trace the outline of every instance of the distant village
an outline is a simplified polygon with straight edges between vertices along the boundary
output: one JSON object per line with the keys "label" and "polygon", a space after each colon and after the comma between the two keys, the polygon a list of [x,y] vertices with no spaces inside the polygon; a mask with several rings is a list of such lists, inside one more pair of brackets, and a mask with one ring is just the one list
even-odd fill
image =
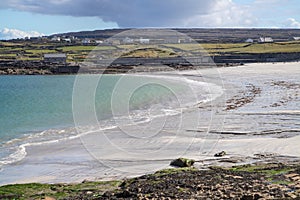
{"label": "distant village", "polygon": [[[195,41],[199,41],[188,37],[180,38],[182,37],[172,37],[160,38],[162,39],[157,38],[153,39],[140,37],[141,38],[133,38],[129,37],[121,38],[117,38],[112,37],[107,39],[89,38],[84,38],[73,36],[68,35],[64,35],[60,36],[55,35],[53,36],[31,37],[27,37],[23,39],[16,39],[19,40],[23,40],[33,42],[48,42],[72,44],[80,45],[103,45],[107,46],[112,45],[116,45],[139,44],[176,44],[195,43]],[[265,43],[282,42],[283,40],[267,36],[262,36],[255,38],[249,38],[239,42],[250,43]],[[300,41],[300,36],[289,36],[288,41]],[[288,40],[286,39],[284,41]]]}
{"label": "distant village", "polygon": [[[32,42],[36,41],[37,42],[47,42],[64,43],[88,45],[116,45],[137,44],[175,44],[190,43],[195,42],[191,39],[181,38],[174,37],[165,39],[160,39],[138,38],[134,38],[126,37],[122,39],[116,38],[103,39],[87,38],[80,38],[73,36],[45,36],[41,37],[30,37],[32,38],[27,37],[22,40],[27,40]],[[21,40],[23,39],[18,39]]]}

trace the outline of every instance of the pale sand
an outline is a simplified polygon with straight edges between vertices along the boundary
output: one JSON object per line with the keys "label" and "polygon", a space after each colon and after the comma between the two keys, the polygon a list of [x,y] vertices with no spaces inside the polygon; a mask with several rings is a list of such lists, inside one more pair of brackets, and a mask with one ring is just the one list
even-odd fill
{"label": "pale sand", "polygon": [[[196,159],[198,168],[205,165],[216,164],[223,165],[212,156],[217,152],[224,150],[228,153],[225,158],[241,158],[239,164],[256,161],[254,154],[261,154],[268,153],[276,155],[300,157],[300,115],[300,89],[295,84],[300,84],[300,63],[281,63],[269,64],[250,64],[245,66],[214,69],[206,69],[181,73],[190,79],[210,82],[224,87],[225,93],[214,101],[204,104],[185,112],[180,116],[174,116],[163,119],[154,120],[150,126],[142,126],[126,127],[126,132],[116,129],[93,133],[79,138],[58,143],[27,147],[27,156],[22,161],[5,167],[0,173],[0,184],[32,182],[54,183],[59,182],[79,182],[85,180],[108,180],[136,176],[151,172],[168,167],[171,160],[178,157],[187,157]],[[238,99],[248,95],[248,89],[249,83],[261,89],[261,93],[256,95],[251,102],[232,110],[225,111],[228,99]],[[164,129],[148,138],[146,133],[134,136],[129,133],[139,133],[146,128],[150,132],[161,126],[162,120],[166,120]],[[285,81],[295,85],[288,89],[283,86],[274,86],[273,82]],[[274,107],[270,106],[282,101],[282,105]],[[177,126],[180,121],[182,126]]]}

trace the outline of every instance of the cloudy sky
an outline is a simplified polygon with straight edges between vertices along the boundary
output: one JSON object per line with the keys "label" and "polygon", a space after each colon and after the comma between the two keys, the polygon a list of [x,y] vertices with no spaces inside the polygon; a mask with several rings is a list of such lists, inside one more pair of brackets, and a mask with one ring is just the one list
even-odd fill
{"label": "cloudy sky", "polygon": [[29,36],[49,35],[54,33],[87,30],[114,28],[122,28],[169,27],[252,27],[275,28],[300,28],[300,7],[299,0],[162,0],[56,0],[2,0],[0,3],[0,38],[5,39]]}

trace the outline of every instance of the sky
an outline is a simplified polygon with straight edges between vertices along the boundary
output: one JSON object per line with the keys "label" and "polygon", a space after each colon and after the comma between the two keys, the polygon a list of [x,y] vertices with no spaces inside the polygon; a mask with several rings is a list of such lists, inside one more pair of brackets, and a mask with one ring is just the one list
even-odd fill
{"label": "sky", "polygon": [[5,39],[31,37],[76,31],[109,29],[114,28],[300,28],[300,5],[299,0],[162,0],[57,0],[2,0],[0,3],[0,39]]}

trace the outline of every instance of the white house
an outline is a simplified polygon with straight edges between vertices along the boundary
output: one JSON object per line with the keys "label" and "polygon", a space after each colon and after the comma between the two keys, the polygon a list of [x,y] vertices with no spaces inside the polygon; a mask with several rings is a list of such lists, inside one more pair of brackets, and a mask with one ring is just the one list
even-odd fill
{"label": "white house", "polygon": [[300,37],[293,37],[293,39],[297,41],[300,40]]}
{"label": "white house", "polygon": [[82,40],[82,44],[90,44],[91,42],[91,40],[86,38]]}
{"label": "white house", "polygon": [[123,39],[123,43],[128,44],[134,43],[134,40],[131,38],[127,37]]}
{"label": "white house", "polygon": [[150,39],[146,39],[140,38],[138,41],[139,43],[144,44],[149,44],[150,43]]}
{"label": "white house", "polygon": [[71,43],[73,41],[69,38],[64,38],[63,40],[66,42]]}
{"label": "white house", "polygon": [[95,40],[95,43],[98,44],[103,44],[103,40]]}
{"label": "white house", "polygon": [[254,40],[250,38],[244,41],[247,43],[254,43]]}
{"label": "white house", "polygon": [[55,35],[52,39],[51,37],[51,41],[58,42],[62,41],[61,40],[61,38],[56,36]]}
{"label": "white house", "polygon": [[260,43],[270,43],[274,42],[272,38],[270,37],[260,37],[259,40]]}

